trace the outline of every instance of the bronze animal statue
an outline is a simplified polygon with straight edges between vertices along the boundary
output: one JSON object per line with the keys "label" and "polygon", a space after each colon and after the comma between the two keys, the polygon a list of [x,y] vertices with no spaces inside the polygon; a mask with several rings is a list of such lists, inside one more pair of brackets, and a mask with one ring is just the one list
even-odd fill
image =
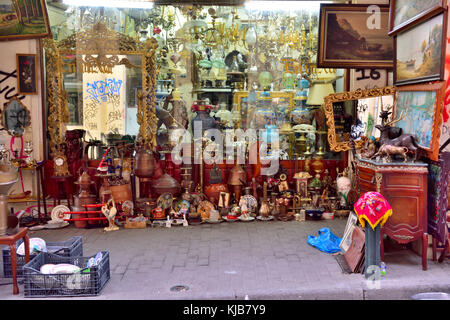
{"label": "bronze animal statue", "polygon": [[[404,110],[398,119],[394,119],[388,122],[386,121],[382,121],[383,124],[374,126],[380,131],[380,146],[386,145],[390,145],[398,147],[404,147],[408,149],[408,152],[414,152],[414,157],[413,161],[416,161],[420,148],[416,143],[414,135],[410,134],[402,134],[394,138],[390,138],[389,135],[393,128],[392,127],[393,124],[403,119],[406,115],[407,110]],[[382,113],[386,113],[383,109]]]}
{"label": "bronze animal statue", "polygon": [[371,158],[372,159],[378,156],[385,156],[386,163],[387,162],[391,162],[393,156],[395,155],[399,155],[403,156],[405,163],[407,160],[407,155],[408,149],[407,147],[397,146],[387,144],[383,144],[379,149],[378,152],[374,154]]}

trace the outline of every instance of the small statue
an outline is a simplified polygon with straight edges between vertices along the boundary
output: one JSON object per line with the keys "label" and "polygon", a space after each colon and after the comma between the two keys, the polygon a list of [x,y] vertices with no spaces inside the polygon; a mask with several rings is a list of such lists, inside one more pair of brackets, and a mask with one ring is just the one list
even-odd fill
{"label": "small statue", "polygon": [[379,148],[378,152],[374,154],[371,158],[374,158],[378,156],[382,156],[384,155],[386,162],[390,162],[392,161],[392,157],[396,155],[400,155],[402,156],[404,160],[403,162],[407,162],[407,155],[406,155],[409,150],[407,147],[388,145],[389,144],[384,144]]}
{"label": "small statue", "polygon": [[347,197],[349,192],[351,189],[351,182],[349,178],[345,176],[340,176],[342,177],[337,178],[336,183],[337,181],[337,190],[338,195],[340,198],[340,206],[344,208],[348,207],[348,201]]}
{"label": "small statue", "polygon": [[318,172],[313,179],[311,181],[308,186],[309,189],[320,189],[322,187],[322,183],[320,179],[320,175]]}
{"label": "small statue", "polygon": [[373,155],[377,152],[376,143],[375,145],[376,140],[374,136],[372,136],[368,139],[367,144],[367,145],[364,151],[361,155],[364,159],[365,158],[369,159],[373,157]]}
{"label": "small statue", "polygon": [[101,207],[101,212],[102,210],[103,215],[105,215],[108,220],[109,226],[104,228],[104,231],[114,231],[119,230],[119,227],[115,225],[115,217],[117,213],[117,209],[114,201],[111,197],[105,205]]}

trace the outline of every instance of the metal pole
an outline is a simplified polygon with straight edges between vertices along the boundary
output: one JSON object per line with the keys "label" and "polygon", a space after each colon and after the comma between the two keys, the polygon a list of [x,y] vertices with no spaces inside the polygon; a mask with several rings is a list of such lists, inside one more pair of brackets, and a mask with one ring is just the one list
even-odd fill
{"label": "metal pole", "polygon": [[[381,259],[380,258],[380,224],[373,230],[368,224],[365,230],[365,275],[366,279],[372,275],[373,271],[368,268],[372,265],[380,266]],[[369,274],[368,269],[370,272]]]}

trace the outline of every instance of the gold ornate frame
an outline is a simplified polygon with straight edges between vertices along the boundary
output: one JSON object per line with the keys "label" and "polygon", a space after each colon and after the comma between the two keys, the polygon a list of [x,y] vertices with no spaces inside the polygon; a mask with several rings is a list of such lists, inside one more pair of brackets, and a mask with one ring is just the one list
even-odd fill
{"label": "gold ornate frame", "polygon": [[[346,151],[351,149],[350,141],[337,142],[336,136],[334,116],[333,103],[335,102],[339,102],[369,98],[380,96],[395,95],[396,88],[391,86],[390,87],[376,88],[367,90],[363,90],[359,89],[355,91],[338,93],[331,94],[324,98],[325,103],[324,108],[325,114],[327,118],[328,134],[328,141],[330,146],[330,150],[337,152]],[[362,147],[364,143],[362,139],[355,141],[355,148],[358,149]]]}
{"label": "gold ornate frame", "polygon": [[142,59],[142,90],[138,91],[138,102],[137,121],[140,126],[137,141],[153,149],[156,147],[156,81],[158,70],[155,61],[156,50],[158,46],[156,39],[150,38],[144,42],[140,42],[127,35],[108,29],[104,23],[98,21],[91,29],[75,33],[59,42],[52,39],[44,39],[44,44],[46,64],[49,146],[52,155],[55,150],[55,146],[63,143],[67,123],[69,119],[67,100],[67,93],[63,87],[62,64],[61,55],[66,54],[75,55],[82,65],[84,72],[95,72],[110,73],[114,65],[124,65],[128,67],[134,67],[127,58],[119,60],[117,55],[140,55]]}

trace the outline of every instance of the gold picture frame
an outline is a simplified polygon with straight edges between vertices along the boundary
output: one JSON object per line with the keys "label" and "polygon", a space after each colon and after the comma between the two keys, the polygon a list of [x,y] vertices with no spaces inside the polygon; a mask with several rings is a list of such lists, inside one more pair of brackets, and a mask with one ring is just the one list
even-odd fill
{"label": "gold picture frame", "polygon": [[[396,88],[392,86],[371,89],[367,90],[363,90],[359,89],[355,91],[336,93],[328,95],[324,100],[325,101],[324,110],[327,119],[328,133],[328,139],[330,150],[336,152],[347,151],[352,149],[350,141],[338,141],[336,132],[334,111],[333,107],[333,103],[376,97],[381,96],[394,95],[396,91]],[[362,139],[354,141],[356,150],[363,147],[364,141]]]}

